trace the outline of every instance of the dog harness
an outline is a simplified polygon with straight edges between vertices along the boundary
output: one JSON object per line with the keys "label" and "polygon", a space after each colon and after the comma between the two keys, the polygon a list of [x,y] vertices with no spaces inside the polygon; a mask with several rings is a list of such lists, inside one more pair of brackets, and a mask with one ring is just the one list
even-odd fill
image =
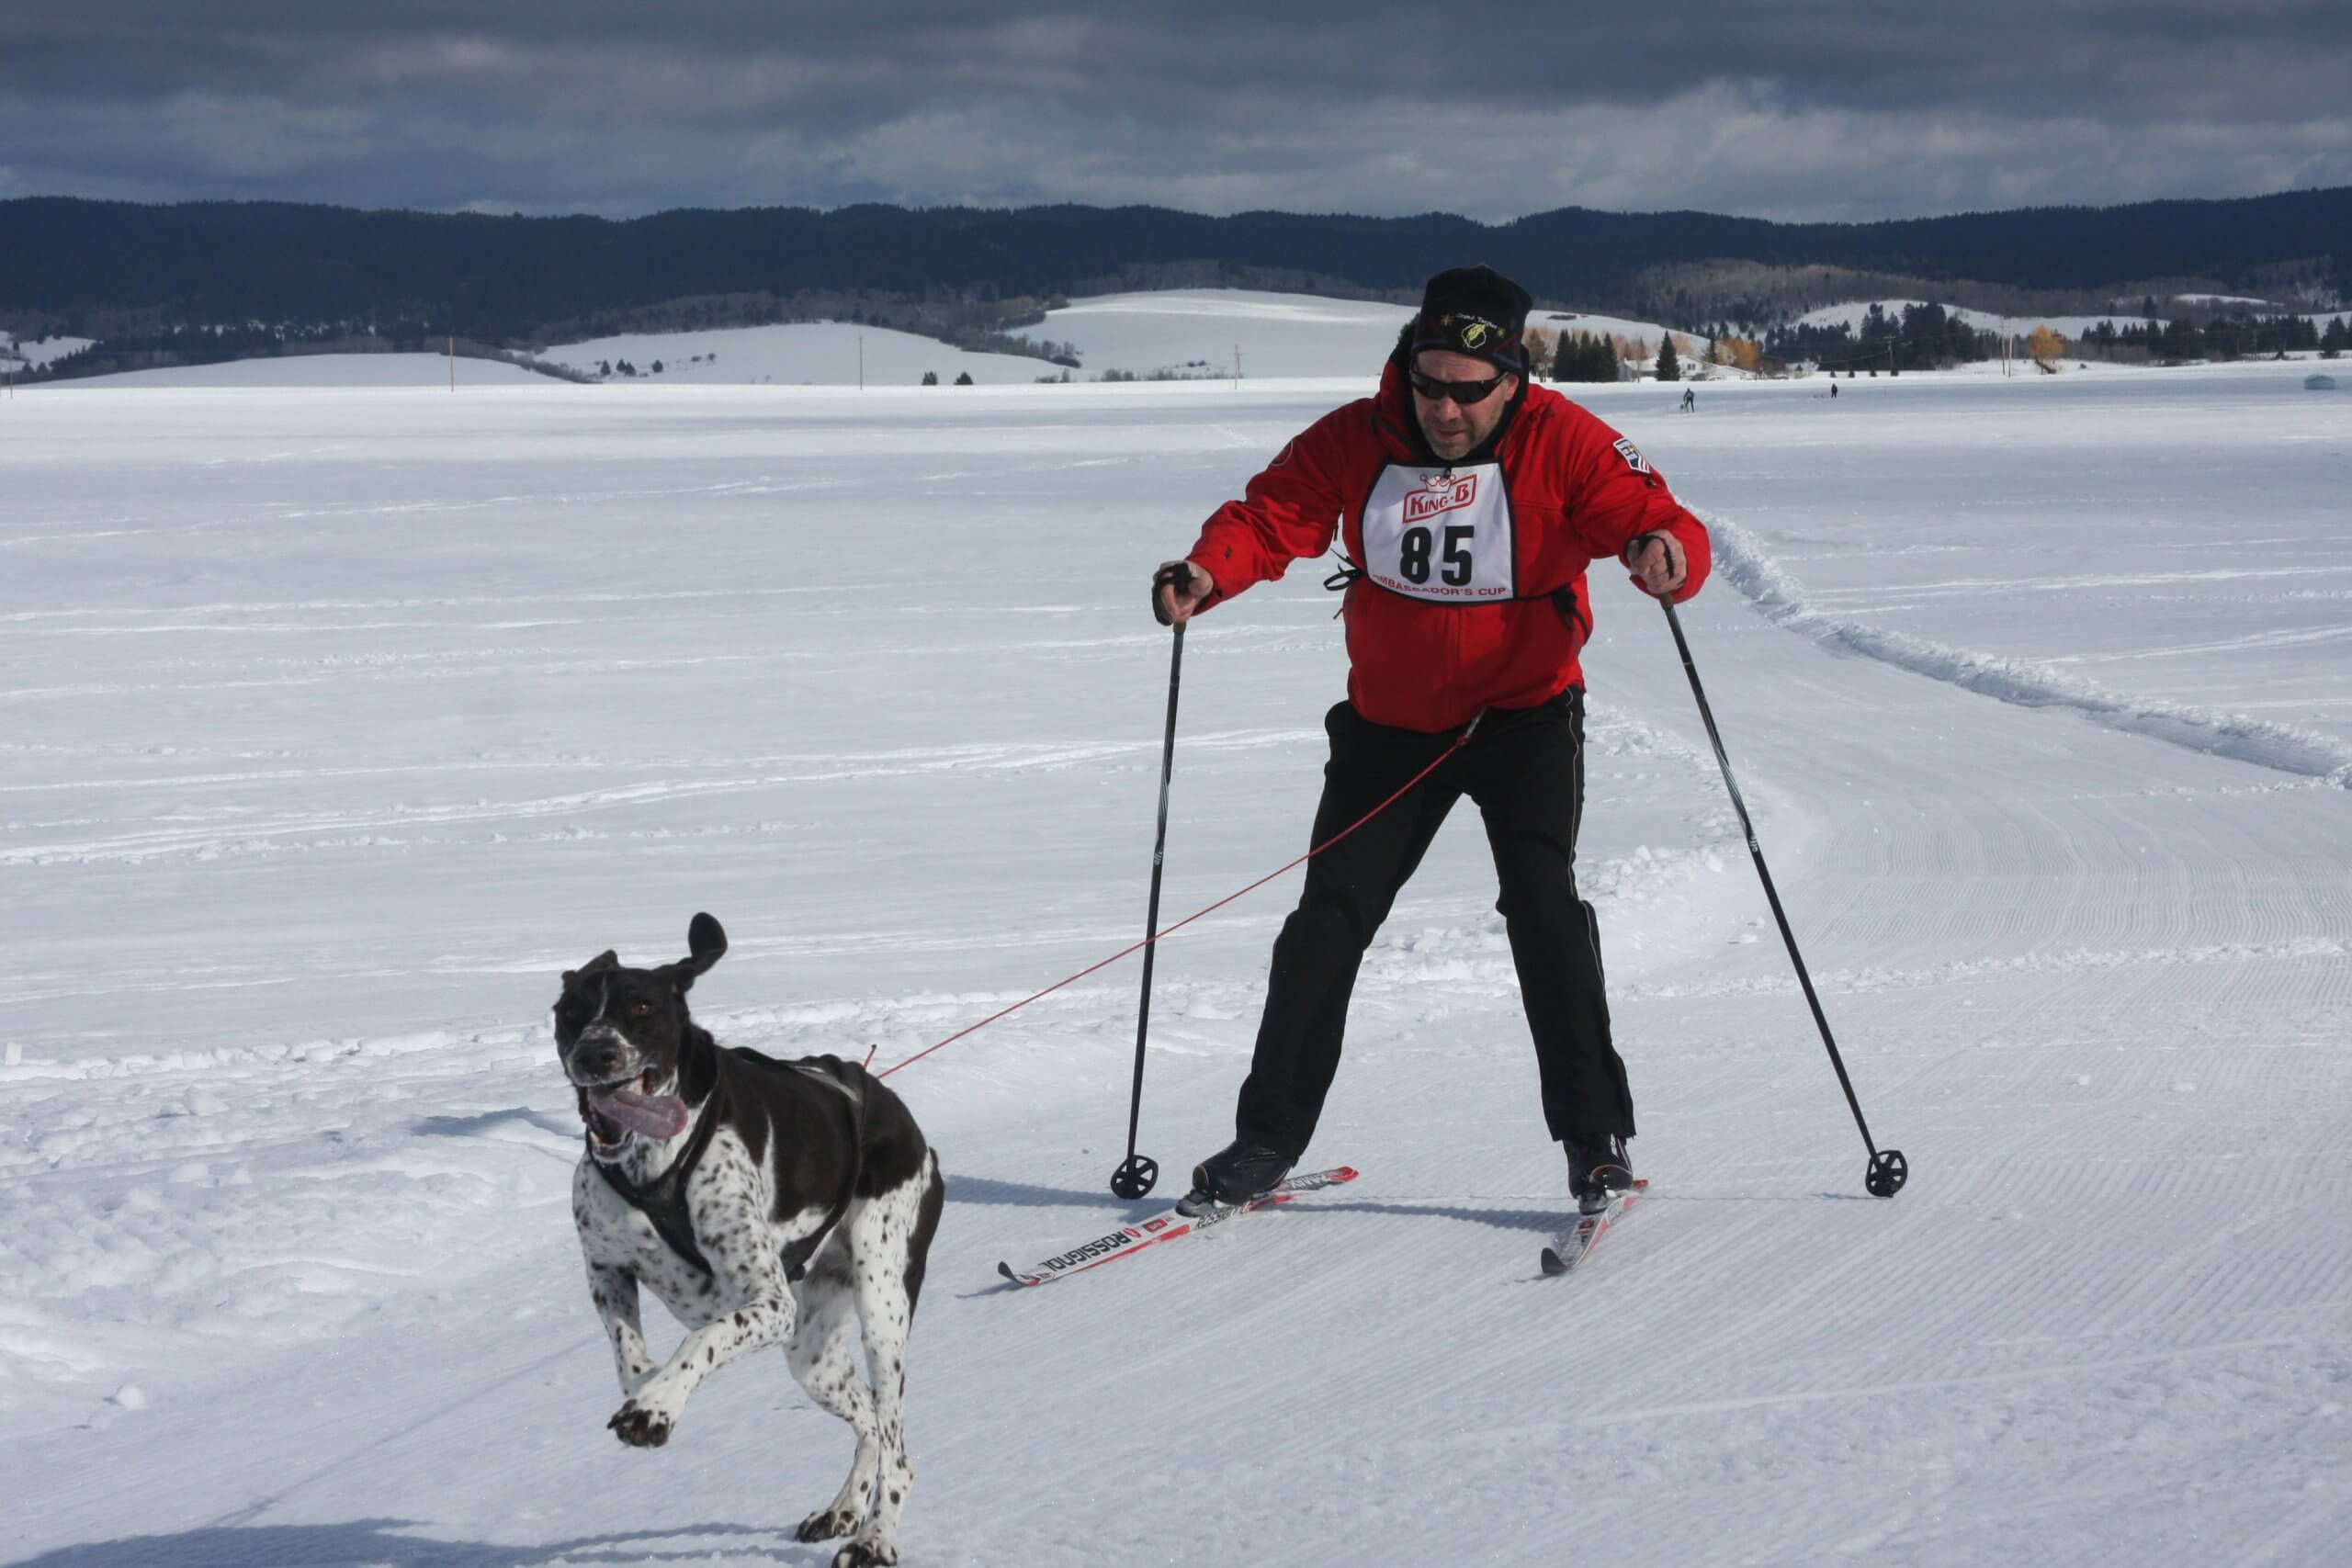
{"label": "dog harness", "polygon": [[628,1202],[644,1213],[665,1243],[707,1278],[715,1273],[696,1245],[684,1201],[685,1185],[715,1132],[719,1121],[720,1086],[715,1084],[711,1094],[705,1099],[695,1130],[678,1157],[658,1177],[643,1187],[634,1186],[612,1166],[591,1156],[591,1162],[608,1185]]}
{"label": "dog harness", "polygon": [[[724,1066],[698,1111],[696,1126],[677,1158],[657,1178],[641,1187],[631,1183],[612,1166],[591,1157],[591,1163],[614,1191],[645,1214],[665,1244],[707,1278],[716,1274],[696,1244],[685,1197],[686,1187],[722,1118],[726,1069]],[[762,1063],[821,1077],[845,1095],[851,1105],[851,1149],[863,1151],[865,1128],[865,1097],[848,1078],[850,1066],[831,1055],[817,1058],[818,1065],[781,1061],[754,1053]],[[785,1248],[786,1281],[795,1283],[806,1276],[808,1261],[842,1220],[856,1187],[854,1179],[845,1182],[822,1224]]]}

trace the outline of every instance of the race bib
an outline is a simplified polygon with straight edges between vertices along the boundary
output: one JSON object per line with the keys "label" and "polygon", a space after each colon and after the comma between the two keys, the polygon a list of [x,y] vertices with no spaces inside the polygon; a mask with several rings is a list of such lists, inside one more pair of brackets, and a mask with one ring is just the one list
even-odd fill
{"label": "race bib", "polygon": [[1511,516],[1499,464],[1487,464],[1466,468],[1440,469],[1392,465],[1384,470],[1364,509],[1362,530],[1364,570],[1380,586],[1411,597],[1444,603],[1473,603],[1507,600],[1514,597],[1515,570]]}

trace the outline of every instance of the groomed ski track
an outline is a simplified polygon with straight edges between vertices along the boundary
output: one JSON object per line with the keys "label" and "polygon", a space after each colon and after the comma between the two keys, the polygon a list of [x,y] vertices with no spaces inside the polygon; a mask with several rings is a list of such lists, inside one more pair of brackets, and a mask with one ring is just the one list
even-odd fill
{"label": "groomed ski track", "polygon": [[[1683,1564],[2321,1563],[2352,1525],[2352,943],[2342,676],[2169,659],[2167,615],[2226,620],[2245,495],[2326,615],[2352,579],[2309,414],[2219,375],[2177,391],[1908,383],[1820,403],[1762,387],[1673,419],[1658,389],[1597,401],[1702,510],[1737,525],[1732,571],[1682,612],[1726,745],[1875,1134],[1912,1162],[1897,1200],[1863,1196],[1864,1156],[1747,864],[1661,617],[1602,567],[1584,860],[1641,1109],[1641,1211],[1566,1280],[1541,1280],[1534,1254],[1567,1211],[1565,1172],[1544,1141],[1483,840],[1464,807],[1367,959],[1340,1083],[1307,1165],[1354,1164],[1362,1179],[1042,1292],[1004,1290],[994,1267],[1169,1201],[1228,1127],[1287,880],[1179,936],[1161,953],[1141,1146],[1168,1170],[1152,1199],[1113,1200],[1133,1037],[1132,966],[1065,991],[894,1077],[944,1156],[950,1195],[912,1342],[906,1563],[1540,1563]],[[625,1452],[602,1429],[617,1399],[566,1215],[576,1126],[542,1027],[555,972],[606,946],[660,960],[707,907],[741,939],[694,999],[720,1038],[781,1055],[880,1046],[878,1068],[1135,937],[1148,862],[1164,650],[1131,591],[1215,501],[1346,388],[1050,400],[1047,388],[844,414],[752,394],[594,389],[617,419],[590,465],[537,389],[438,403],[260,398],[229,434],[173,394],[21,397],[22,452],[79,435],[150,453],[23,521],[48,469],[0,457],[18,508],[0,548],[40,570],[0,600],[17,713],[0,856],[17,887],[0,1169],[0,1460],[29,1504],[0,1561],[48,1568],[393,1562],[439,1567],[828,1562],[789,1531],[838,1484],[850,1441],[767,1354],[714,1377],[661,1453]],[[1299,852],[1322,756],[1314,721],[1340,688],[1339,635],[1307,564],[1198,626],[1188,649],[1164,908],[1179,917]],[[1826,633],[1821,617],[1913,637],[2208,716],[2256,711],[2297,740],[2290,761],[2005,695]],[[696,525],[660,532],[697,611],[636,617],[580,558],[633,555],[650,505]],[[220,581],[73,587],[130,518],[169,554],[202,536]],[[209,460],[273,465],[268,503],[155,478]],[[808,483],[845,496],[863,533],[773,530]],[[492,506],[506,532],[459,583],[418,562],[471,539]],[[2041,583],[2154,566],[2177,574],[2156,599]],[[749,589],[816,578],[846,585],[797,610]],[[2253,612],[2251,627],[2304,631],[2302,602]],[[1979,504],[1988,460],[2033,494]],[[486,583],[518,597],[493,617],[454,604]],[[1740,573],[1814,614],[1761,614]],[[121,704],[183,750],[141,750]],[[216,918],[185,929],[168,901],[202,896]]]}

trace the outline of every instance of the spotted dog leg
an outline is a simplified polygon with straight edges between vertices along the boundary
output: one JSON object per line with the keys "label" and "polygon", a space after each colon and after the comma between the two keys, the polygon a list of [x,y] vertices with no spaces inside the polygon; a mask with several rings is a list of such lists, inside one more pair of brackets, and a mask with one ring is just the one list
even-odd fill
{"label": "spotted dog leg", "polygon": [[588,1267],[593,1301],[605,1325],[614,1356],[616,1372],[625,1399],[634,1395],[657,1368],[643,1337],[639,1304],[639,1285],[636,1278],[626,1269],[591,1263]]}
{"label": "spotted dog leg", "polygon": [[801,1542],[846,1537],[865,1520],[869,1511],[880,1454],[871,1392],[857,1370],[850,1331],[855,1298],[847,1243],[837,1235],[818,1256],[798,1288],[800,1316],[786,1351],[796,1382],[820,1405],[851,1426],[857,1436],[853,1467],[832,1502],[802,1520],[796,1533]]}
{"label": "spotted dog leg", "polygon": [[689,1398],[706,1376],[741,1354],[786,1340],[793,1330],[797,1311],[780,1268],[775,1270],[771,1287],[750,1303],[687,1334],[669,1360],[637,1390],[607,1424],[624,1444],[639,1447],[660,1447],[667,1441]]}
{"label": "spotted dog leg", "polygon": [[849,1223],[851,1260],[855,1273],[855,1297],[871,1382],[879,1461],[872,1515],[834,1560],[834,1568],[854,1568],[898,1562],[896,1534],[899,1517],[915,1475],[904,1441],[903,1411],[907,1348],[931,1236],[935,1228],[944,1194],[935,1155],[927,1154],[921,1170],[909,1181],[867,1201]]}

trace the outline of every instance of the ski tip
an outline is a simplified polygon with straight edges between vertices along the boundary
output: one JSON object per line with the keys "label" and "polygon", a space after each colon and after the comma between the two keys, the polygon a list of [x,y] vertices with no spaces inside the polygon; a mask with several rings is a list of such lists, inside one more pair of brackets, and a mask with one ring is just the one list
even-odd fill
{"label": "ski tip", "polygon": [[1568,1266],[1555,1248],[1547,1247],[1543,1249],[1540,1259],[1542,1270],[1545,1275],[1556,1277],[1568,1271]]}
{"label": "ski tip", "polygon": [[1018,1284],[1022,1282],[1018,1275],[1012,1270],[1008,1263],[1001,1260],[997,1267],[999,1272],[1006,1280]]}
{"label": "ski tip", "polygon": [[1335,1183],[1342,1183],[1351,1181],[1357,1179],[1360,1173],[1356,1168],[1351,1166],[1342,1166],[1334,1169],[1332,1173]]}

